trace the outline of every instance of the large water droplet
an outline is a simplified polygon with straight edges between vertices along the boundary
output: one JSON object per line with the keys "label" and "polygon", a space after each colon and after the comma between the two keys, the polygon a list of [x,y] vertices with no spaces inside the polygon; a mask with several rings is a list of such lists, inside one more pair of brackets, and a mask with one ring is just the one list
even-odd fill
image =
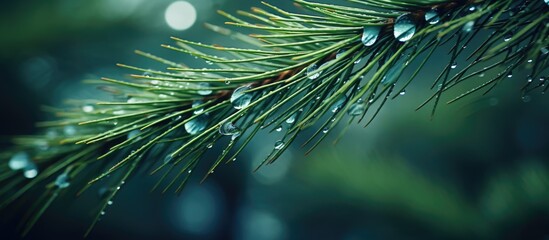
{"label": "large water droplet", "polygon": [[285,144],[282,140],[280,140],[275,143],[275,147],[274,147],[276,150],[280,150],[284,148]]}
{"label": "large water droplet", "polygon": [[229,136],[230,135],[240,134],[241,130],[231,122],[225,122],[220,126],[219,131],[220,134]]}
{"label": "large water droplet", "polygon": [[307,69],[307,71],[306,73],[308,78],[311,80],[317,79],[321,75],[322,71],[314,72],[318,69],[318,65],[316,63],[312,63]]}
{"label": "large water droplet", "polygon": [[462,28],[463,31],[467,33],[471,32],[473,30],[475,23],[475,21],[470,21],[466,23],[465,23]]}
{"label": "large water droplet", "polygon": [[440,22],[440,18],[439,13],[436,9],[429,9],[425,14],[425,21],[432,25],[436,24]]}
{"label": "large water droplet", "polygon": [[209,90],[210,86],[208,83],[204,82],[203,83],[199,83],[197,89],[198,89],[197,93],[201,95],[209,95],[214,91],[210,89]]}
{"label": "large water droplet", "polygon": [[24,168],[31,163],[30,159],[27,153],[23,152],[19,152],[19,153],[14,154],[11,158],[8,164],[11,170],[19,170]]}
{"label": "large water droplet", "polygon": [[282,126],[278,126],[275,130],[275,131],[280,132],[284,129],[283,128]]}
{"label": "large water droplet", "polygon": [[191,135],[195,135],[199,133],[204,130],[207,126],[208,122],[208,116],[205,114],[201,114],[203,115],[198,115],[193,119],[185,123],[184,127],[187,132]]}
{"label": "large water droplet", "polygon": [[247,107],[251,102],[253,97],[253,93],[247,93],[246,91],[250,90],[252,86],[246,85],[235,89],[231,96],[230,100],[232,104],[235,109],[241,109]]}
{"label": "large water droplet", "polygon": [[399,16],[396,20],[394,26],[394,35],[397,40],[401,42],[405,42],[411,39],[414,35],[416,31],[416,24],[414,18],[411,14],[406,14]]}
{"label": "large water droplet", "polygon": [[65,172],[61,174],[56,178],[55,184],[57,187],[61,189],[66,188],[70,186],[69,177],[67,173]]}
{"label": "large water droplet", "polygon": [[35,163],[29,162],[30,163],[26,165],[23,170],[24,177],[28,178],[29,179],[35,178],[38,174],[38,168]]}
{"label": "large water droplet", "polygon": [[362,43],[366,46],[370,46],[374,45],[378,38],[379,34],[381,30],[381,26],[365,26],[363,30],[363,33],[361,39]]}
{"label": "large water droplet", "polygon": [[353,103],[349,108],[347,112],[350,116],[356,116],[363,115],[366,109],[363,103]]}

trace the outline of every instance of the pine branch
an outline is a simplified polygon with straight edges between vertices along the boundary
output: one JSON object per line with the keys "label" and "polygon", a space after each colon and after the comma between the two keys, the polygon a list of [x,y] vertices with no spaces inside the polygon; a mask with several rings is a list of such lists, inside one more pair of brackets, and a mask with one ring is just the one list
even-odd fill
{"label": "pine branch", "polygon": [[[211,68],[194,68],[143,52],[137,54],[165,65],[167,69],[156,69],[119,64],[133,73],[130,81],[108,78],[89,82],[110,93],[118,100],[109,102],[84,100],[71,102],[71,109],[53,110],[59,120],[38,124],[45,129],[41,135],[15,138],[13,150],[3,152],[0,156],[4,163],[0,168],[0,209],[37,192],[44,193],[31,210],[24,232],[28,231],[51,203],[68,189],[78,189],[82,192],[110,175],[112,182],[105,194],[90,231],[126,180],[139,168],[152,168],[151,174],[163,174],[155,189],[181,191],[199,164],[211,165],[204,179],[215,171],[219,165],[234,161],[261,130],[284,131],[284,137],[275,143],[272,151],[258,168],[274,162],[306,128],[319,127],[303,144],[309,153],[344,119],[348,126],[354,122],[368,126],[389,100],[405,94],[406,89],[415,82],[420,71],[432,61],[435,50],[447,50],[450,57],[446,66],[432,84],[433,94],[417,109],[432,105],[432,116],[446,92],[467,82],[476,82],[474,78],[486,76],[486,81],[446,102],[451,103],[479,91],[486,94],[515,71],[528,71],[530,75],[521,91],[524,99],[535,91],[547,92],[549,9],[546,1],[479,0],[459,1],[427,0],[392,1],[350,0],[348,5],[327,4],[296,0],[296,6],[305,10],[308,14],[288,12],[264,2],[265,9],[252,8],[250,12],[239,11],[237,16],[220,11],[229,20],[228,25],[255,31],[249,36],[216,25],[206,24],[209,29],[247,44],[250,48],[239,48],[200,43],[172,37],[173,45],[161,45],[165,48],[204,60]],[[215,144],[223,144],[222,138],[231,139],[212,163],[201,157]],[[413,62],[419,65],[411,74],[403,74]]]}

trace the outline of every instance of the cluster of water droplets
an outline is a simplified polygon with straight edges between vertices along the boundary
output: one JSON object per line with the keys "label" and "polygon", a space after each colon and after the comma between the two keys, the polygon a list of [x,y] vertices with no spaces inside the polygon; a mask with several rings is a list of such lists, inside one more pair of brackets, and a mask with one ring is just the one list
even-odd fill
{"label": "cluster of water droplets", "polygon": [[28,178],[29,179],[35,178],[38,174],[38,168],[36,164],[31,160],[29,155],[25,152],[21,152],[14,154],[10,159],[8,163],[9,168],[14,171],[18,171],[22,169],[24,177]]}

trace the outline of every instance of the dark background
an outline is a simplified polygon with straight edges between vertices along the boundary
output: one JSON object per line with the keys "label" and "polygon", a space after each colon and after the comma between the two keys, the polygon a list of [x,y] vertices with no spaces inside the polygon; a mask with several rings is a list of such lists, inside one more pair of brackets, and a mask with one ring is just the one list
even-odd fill
{"label": "dark background", "polygon": [[[327,140],[309,156],[304,156],[304,150],[295,145],[273,165],[252,174],[252,169],[271,151],[277,133],[261,135],[235,164],[224,166],[203,184],[193,181],[179,198],[172,194],[148,193],[157,178],[141,175],[125,186],[89,238],[94,239],[415,239],[546,239],[549,235],[549,102],[546,95],[532,94],[527,102],[522,101],[519,89],[526,82],[526,73],[516,72],[488,95],[469,97],[455,104],[441,106],[432,121],[429,116],[430,108],[415,113],[415,108],[431,93],[428,88],[432,80],[443,67],[448,56],[441,49],[413,87],[403,96],[391,101],[372,124],[366,128],[355,125],[338,145],[331,145],[333,138]],[[3,2],[0,12],[0,111],[2,115],[0,127],[1,147],[9,147],[9,136],[36,132],[34,123],[52,118],[41,111],[41,106],[63,106],[64,100],[72,98],[108,98],[81,80],[123,76],[128,72],[116,67],[116,62],[139,66],[156,66],[148,60],[133,54],[133,50],[140,49],[183,63],[193,62],[193,58],[162,49],[159,44],[169,43],[172,36],[210,43],[228,45],[232,42],[204,29],[202,22],[221,24],[226,20],[214,13],[218,8],[230,12],[260,5],[259,1],[188,0],[197,8],[198,19],[192,28],[184,31],[173,30],[165,23],[164,12],[171,1],[120,0],[85,1],[75,0],[28,0]],[[96,196],[89,194],[76,201],[58,201],[37,224],[27,238],[79,239],[92,219],[91,203]],[[1,239],[16,239],[19,215],[7,210],[0,223]],[[279,1],[275,3],[286,9],[293,9],[291,1]],[[467,89],[467,85],[450,91],[450,98]]]}

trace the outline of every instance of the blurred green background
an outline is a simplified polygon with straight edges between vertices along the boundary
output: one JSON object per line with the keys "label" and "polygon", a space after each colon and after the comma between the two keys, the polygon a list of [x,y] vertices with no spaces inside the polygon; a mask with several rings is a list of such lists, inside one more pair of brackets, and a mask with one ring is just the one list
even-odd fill
{"label": "blurred green background", "polygon": [[[246,153],[233,164],[222,167],[214,176],[201,185],[195,180],[178,198],[172,194],[148,193],[157,178],[143,176],[132,180],[117,197],[113,205],[91,235],[92,239],[314,239],[549,239],[549,102],[544,95],[534,94],[525,102],[521,100],[519,88],[525,83],[526,73],[516,72],[489,95],[469,97],[455,104],[440,107],[434,119],[430,121],[429,110],[415,112],[415,108],[430,94],[429,87],[448,57],[443,50],[434,55],[436,59],[406,94],[390,102],[370,126],[353,125],[338,145],[333,145],[334,135],[307,157],[297,143],[274,164],[252,173],[253,169],[272,149],[278,133],[260,135]],[[4,2],[0,12],[0,62],[1,74],[0,101],[2,147],[8,146],[9,135],[35,133],[34,122],[52,118],[40,111],[41,106],[62,106],[64,100],[72,98],[109,98],[96,89],[81,83],[83,79],[124,76],[128,73],[114,65],[120,63],[154,68],[159,66],[132,53],[134,49],[141,49],[181,63],[193,63],[193,58],[163,49],[158,45],[170,42],[170,36],[226,45],[237,44],[205,29],[202,25],[206,22],[220,24],[226,20],[214,13],[218,8],[229,12],[261,5],[257,0],[187,0],[196,10],[196,22],[187,30],[177,30],[192,23],[192,14],[170,15],[167,10],[174,1],[116,0],[85,1],[81,0],[26,0]],[[73,203],[57,202],[42,218],[28,238],[80,238],[91,221],[93,194]],[[3,215],[0,228],[3,239],[15,238],[18,216]],[[271,1],[285,9],[293,9],[291,1]],[[449,93],[454,97],[471,86],[464,86]]]}

